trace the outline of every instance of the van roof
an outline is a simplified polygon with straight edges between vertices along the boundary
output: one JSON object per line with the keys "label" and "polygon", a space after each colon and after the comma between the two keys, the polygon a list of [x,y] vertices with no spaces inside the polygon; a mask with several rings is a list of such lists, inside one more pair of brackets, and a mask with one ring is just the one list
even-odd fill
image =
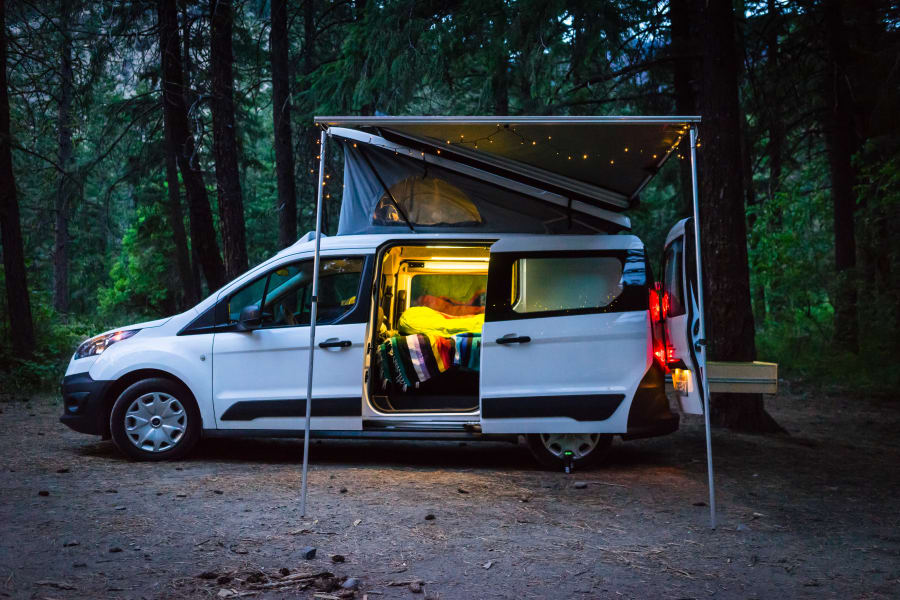
{"label": "van roof", "polygon": [[[400,233],[396,234],[374,234],[331,236],[321,236],[321,250],[374,250],[389,241],[407,240],[416,242],[429,241],[494,241],[502,239],[553,238],[569,239],[602,238],[610,250],[644,249],[644,245],[638,237],[633,235],[612,235],[606,234],[588,235],[530,234],[507,234],[461,233],[457,234],[445,233]],[[314,233],[310,232],[295,243],[279,252],[276,256],[301,253],[314,251],[315,244]]]}

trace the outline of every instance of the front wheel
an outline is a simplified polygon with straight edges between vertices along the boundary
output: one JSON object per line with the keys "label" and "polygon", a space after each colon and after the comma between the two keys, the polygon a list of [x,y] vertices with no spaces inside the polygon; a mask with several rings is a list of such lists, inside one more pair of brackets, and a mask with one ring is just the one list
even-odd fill
{"label": "front wheel", "polygon": [[191,394],[183,385],[165,378],[152,378],[136,382],[123,391],[114,404],[110,416],[110,431],[113,442],[119,450],[132,459],[150,461],[177,460],[186,455],[198,441],[200,434],[201,420],[198,408]]}
{"label": "front wheel", "polygon": [[531,434],[526,436],[527,445],[538,462],[543,466],[549,469],[563,469],[569,459],[576,470],[597,465],[607,458],[611,449],[613,436],[593,433],[582,434]]}

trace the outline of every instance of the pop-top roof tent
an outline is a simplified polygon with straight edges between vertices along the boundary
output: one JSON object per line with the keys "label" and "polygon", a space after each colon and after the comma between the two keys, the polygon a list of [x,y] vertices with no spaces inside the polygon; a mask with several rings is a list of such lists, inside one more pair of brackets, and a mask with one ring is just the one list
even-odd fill
{"label": "pop-top roof tent", "polygon": [[[701,338],[705,338],[696,161],[698,116],[515,116],[399,116],[393,117],[327,116],[314,118],[321,130],[315,261],[311,309],[310,348],[315,348],[319,248],[327,139],[338,141],[344,149],[344,184],[338,234],[398,232],[398,225],[414,231],[569,233],[610,233],[631,229],[626,211],[638,204],[639,194],[688,135],[690,142],[694,218]],[[705,368],[701,374],[704,396],[711,524],[715,528],[715,503],[711,452],[707,374]],[[310,352],[307,392],[301,511],[305,513],[307,463],[314,352]]]}

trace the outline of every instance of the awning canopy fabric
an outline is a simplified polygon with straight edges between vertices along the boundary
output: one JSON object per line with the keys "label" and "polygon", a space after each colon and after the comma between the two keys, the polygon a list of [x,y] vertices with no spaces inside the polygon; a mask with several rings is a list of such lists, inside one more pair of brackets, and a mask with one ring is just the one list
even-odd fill
{"label": "awning canopy fabric", "polygon": [[644,116],[562,117],[334,117],[315,117],[315,122],[325,128],[344,127],[372,133],[390,141],[464,164],[608,210],[623,211],[631,207],[646,184],[676,150],[691,126],[701,120],[694,116],[650,117]]}

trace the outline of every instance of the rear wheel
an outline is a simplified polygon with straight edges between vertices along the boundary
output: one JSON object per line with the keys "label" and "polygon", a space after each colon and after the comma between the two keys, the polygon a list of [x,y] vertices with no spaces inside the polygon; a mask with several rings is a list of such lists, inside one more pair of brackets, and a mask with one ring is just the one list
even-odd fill
{"label": "rear wheel", "polygon": [[115,402],[110,415],[110,430],[112,439],[117,448],[132,459],[150,461],[176,460],[186,455],[198,440],[200,432],[200,414],[193,397],[183,385],[165,378],[152,378],[140,381],[128,387]]}
{"label": "rear wheel", "polygon": [[582,434],[531,434],[526,437],[528,446],[537,461],[543,466],[549,469],[562,469],[570,458],[575,469],[580,469],[597,465],[608,457],[612,443],[612,436],[608,435],[592,433]]}

